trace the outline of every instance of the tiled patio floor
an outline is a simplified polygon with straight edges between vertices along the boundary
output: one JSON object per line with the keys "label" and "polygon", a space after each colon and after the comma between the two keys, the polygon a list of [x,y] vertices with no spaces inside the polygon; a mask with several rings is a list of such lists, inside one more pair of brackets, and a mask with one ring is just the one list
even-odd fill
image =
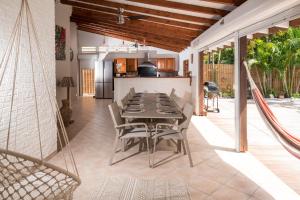
{"label": "tiled patio floor", "polygon": [[[253,101],[249,100],[248,103],[248,132],[249,152],[253,155],[288,185],[292,188],[300,195],[300,182],[298,181],[300,173],[300,161],[292,156],[286,151],[281,146],[273,137],[269,129],[267,128],[259,114]],[[268,100],[272,110],[278,118],[282,125],[293,134],[300,137],[300,126],[299,122],[300,116],[300,101],[298,100],[293,103],[289,102],[289,100]],[[234,136],[234,103],[232,99],[220,99],[220,105],[221,111],[219,114],[215,113],[208,113],[208,119],[233,138]]]}
{"label": "tiled patio floor", "polygon": [[[205,199],[239,200],[254,199],[266,200],[271,199],[300,199],[300,186],[298,182],[300,175],[300,161],[295,159],[288,154],[270,138],[261,125],[253,121],[253,119],[261,120],[255,116],[250,117],[250,123],[253,124],[255,134],[250,134],[250,153],[234,153],[234,143],[230,133],[233,126],[229,107],[234,105],[229,101],[221,104],[221,114],[210,113],[208,118],[202,117],[193,117],[192,122],[188,131],[188,136],[195,166],[190,169],[187,156],[175,154],[169,150],[175,149],[167,143],[160,143],[156,158],[159,160],[173,155],[171,159],[152,169],[148,167],[148,158],[146,152],[142,152],[112,166],[108,166],[108,161],[115,134],[107,106],[112,101],[108,100],[95,100],[91,98],[80,98],[73,107],[74,118],[75,122],[69,129],[75,137],[71,142],[82,180],[82,184],[74,194],[74,198],[80,200],[88,200],[91,194],[96,190],[98,181],[105,176],[124,176],[153,179],[171,179],[178,178],[188,184],[192,199],[198,200]],[[115,161],[137,152],[137,147],[126,152],[117,154]],[[56,156],[52,161],[62,163],[60,156]],[[256,113],[250,108],[249,116]]]}

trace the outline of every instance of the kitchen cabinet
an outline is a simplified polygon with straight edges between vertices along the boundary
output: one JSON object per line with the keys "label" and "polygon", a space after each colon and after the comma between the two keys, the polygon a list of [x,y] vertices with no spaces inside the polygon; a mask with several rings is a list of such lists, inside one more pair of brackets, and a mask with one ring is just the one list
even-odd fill
{"label": "kitchen cabinet", "polygon": [[118,58],[114,60],[114,66],[115,64],[114,68],[114,72],[117,73],[121,74],[122,73],[126,73],[126,58]]}
{"label": "kitchen cabinet", "polygon": [[137,63],[137,59],[133,58],[130,58],[126,59],[126,71],[129,72],[137,72],[137,68],[138,64]]}
{"label": "kitchen cabinet", "polygon": [[158,58],[157,61],[157,65],[158,71],[165,72],[172,72],[176,71],[176,67],[175,58]]}
{"label": "kitchen cabinet", "polygon": [[165,69],[165,58],[158,58],[157,61],[157,65],[156,63],[158,70],[159,71],[160,71],[164,69]]}

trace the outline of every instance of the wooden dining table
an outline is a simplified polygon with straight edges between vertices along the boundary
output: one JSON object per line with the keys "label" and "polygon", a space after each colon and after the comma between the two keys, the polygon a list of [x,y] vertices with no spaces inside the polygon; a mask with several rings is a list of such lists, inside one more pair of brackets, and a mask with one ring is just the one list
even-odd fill
{"label": "wooden dining table", "polygon": [[171,119],[178,120],[183,118],[183,116],[181,110],[175,102],[174,100],[170,99],[171,98],[167,95],[163,93],[138,93],[130,99],[128,101],[125,107],[122,112],[121,117],[127,119]]}

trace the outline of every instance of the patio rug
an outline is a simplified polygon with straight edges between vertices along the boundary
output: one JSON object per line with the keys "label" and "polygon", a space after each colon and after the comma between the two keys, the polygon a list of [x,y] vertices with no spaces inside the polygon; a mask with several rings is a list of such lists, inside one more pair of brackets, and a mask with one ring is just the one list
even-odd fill
{"label": "patio rug", "polygon": [[90,199],[93,200],[190,200],[190,196],[188,190],[187,185],[181,181],[177,180],[165,180],[143,179],[139,179],[124,177],[110,177],[102,179],[97,191],[93,193]]}

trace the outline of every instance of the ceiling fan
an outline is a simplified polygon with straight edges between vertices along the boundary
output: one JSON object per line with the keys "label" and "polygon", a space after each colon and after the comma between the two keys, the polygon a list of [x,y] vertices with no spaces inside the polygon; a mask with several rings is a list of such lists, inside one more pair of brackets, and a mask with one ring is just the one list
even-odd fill
{"label": "ceiling fan", "polygon": [[143,42],[141,42],[139,43],[136,39],[134,43],[134,44],[131,45],[131,47],[135,47],[136,49],[143,48],[151,46],[147,44],[145,38],[144,38]]}
{"label": "ceiling fan", "polygon": [[118,8],[117,13],[117,24],[121,25],[124,24],[125,24],[125,23],[126,18],[128,20],[135,20],[146,19],[147,17],[148,16],[142,15],[138,15],[128,16],[124,16],[124,14],[123,14],[125,10],[123,9],[125,8]]}

